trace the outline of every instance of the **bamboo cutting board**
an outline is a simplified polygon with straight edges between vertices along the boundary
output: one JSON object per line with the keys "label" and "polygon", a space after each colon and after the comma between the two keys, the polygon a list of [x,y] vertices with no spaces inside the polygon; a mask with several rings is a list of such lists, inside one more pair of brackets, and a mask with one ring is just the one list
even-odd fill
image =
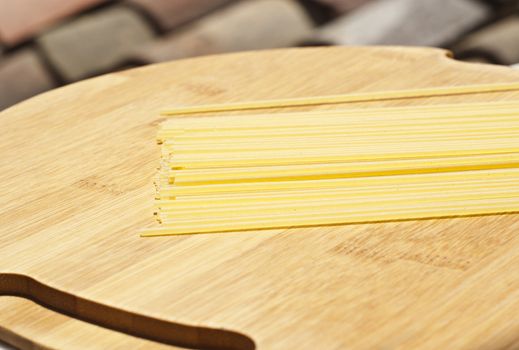
{"label": "bamboo cutting board", "polygon": [[[324,349],[421,348],[492,349],[519,348],[519,216],[509,215],[292,229],[141,239],[137,230],[152,223],[153,192],[152,179],[159,161],[159,150],[154,141],[161,109],[172,106],[454,85],[519,81],[519,73],[505,67],[460,63],[448,58],[443,50],[389,47],[385,48],[315,48],[254,52],[184,60],[106,75],[46,93],[0,113],[0,295],[0,334],[0,338],[23,348],[156,348],[170,344],[201,348],[258,349]],[[519,92],[500,93],[351,105],[347,107],[477,101],[518,100]],[[6,296],[15,295],[39,302],[42,307],[24,299]]]}

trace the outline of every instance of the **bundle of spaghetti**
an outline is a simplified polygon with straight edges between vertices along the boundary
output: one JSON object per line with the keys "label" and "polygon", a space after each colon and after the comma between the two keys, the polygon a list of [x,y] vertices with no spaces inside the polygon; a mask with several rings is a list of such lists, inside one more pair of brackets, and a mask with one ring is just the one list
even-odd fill
{"label": "bundle of spaghetti", "polygon": [[267,113],[240,115],[216,114],[212,116],[173,118],[162,123],[157,139],[162,148],[162,160],[155,181],[157,227],[145,229],[142,236],[172,235],[388,221],[518,212],[519,205],[519,102],[470,103],[382,108],[344,108],[326,111]]}

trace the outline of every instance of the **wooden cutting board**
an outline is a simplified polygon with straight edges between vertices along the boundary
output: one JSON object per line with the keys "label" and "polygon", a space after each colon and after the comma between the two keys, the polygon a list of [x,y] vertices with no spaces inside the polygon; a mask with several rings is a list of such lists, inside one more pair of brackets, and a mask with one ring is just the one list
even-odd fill
{"label": "wooden cutting board", "polygon": [[[106,75],[46,93],[0,113],[0,294],[23,296],[55,311],[51,311],[19,298],[0,297],[0,314],[0,338],[22,347],[81,348],[118,348],[122,343],[135,348],[159,347],[157,343],[133,337],[138,336],[165,343],[201,348],[264,349],[358,349],[519,348],[519,216],[511,215],[307,228],[141,239],[137,230],[152,223],[153,176],[159,161],[159,150],[154,139],[162,108],[172,106],[467,84],[519,81],[519,73],[505,67],[462,63],[449,59],[443,50],[388,47],[384,48],[310,48],[243,53],[185,60]],[[500,93],[349,105],[349,107],[519,99],[519,92]],[[53,334],[45,336],[45,327],[52,327]],[[66,323],[68,332],[56,331]]]}

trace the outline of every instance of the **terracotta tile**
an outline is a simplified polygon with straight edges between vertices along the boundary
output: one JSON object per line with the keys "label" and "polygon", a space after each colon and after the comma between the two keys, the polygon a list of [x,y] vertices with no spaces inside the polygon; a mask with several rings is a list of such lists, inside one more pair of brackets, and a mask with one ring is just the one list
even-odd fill
{"label": "terracotta tile", "polygon": [[218,53],[272,48],[290,46],[309,35],[312,30],[312,24],[306,13],[296,2],[289,0],[249,0],[226,8],[206,17],[181,33],[163,39],[141,48],[135,58],[147,62],[157,62],[187,57]]}
{"label": "terracotta tile", "polygon": [[32,36],[67,16],[71,15],[89,7],[100,3],[107,0],[0,0],[0,41],[8,45],[12,45],[24,40]]}
{"label": "terracotta tile", "polygon": [[485,55],[494,58],[494,62],[508,65],[518,63],[519,61],[519,16],[514,16],[502,20],[473,33],[467,37],[454,48],[456,54],[463,57],[469,57],[481,55]]}
{"label": "terracotta tile", "polygon": [[29,49],[4,57],[0,64],[0,110],[12,105],[23,100],[50,89],[55,86],[52,78],[48,73],[36,53]]}
{"label": "terracotta tile", "polygon": [[125,7],[117,6],[84,16],[63,25],[41,36],[37,41],[49,59],[66,80],[73,81],[115,68],[120,64],[124,62],[134,49],[152,40],[154,35],[147,23],[138,13]]}
{"label": "terracotta tile", "polygon": [[220,7],[227,3],[229,3],[233,0],[126,0],[130,3],[138,6],[151,15],[162,29],[167,31],[192,20]]}
{"label": "terracotta tile", "polygon": [[470,0],[381,0],[371,2],[355,11],[334,21],[320,30],[316,38],[343,45],[406,45],[429,46],[440,46],[450,42],[474,27],[487,20],[492,14],[489,8],[478,2]]}

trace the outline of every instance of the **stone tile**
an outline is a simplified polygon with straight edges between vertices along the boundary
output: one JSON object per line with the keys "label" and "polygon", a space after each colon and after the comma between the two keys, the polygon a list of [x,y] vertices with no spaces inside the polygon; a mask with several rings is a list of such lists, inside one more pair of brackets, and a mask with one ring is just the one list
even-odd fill
{"label": "stone tile", "polygon": [[469,57],[469,56],[486,55],[494,58],[497,63],[509,65],[514,64],[519,62],[519,16],[513,16],[499,21],[492,25],[486,27],[468,36],[453,49],[457,55]]}
{"label": "stone tile", "polygon": [[292,45],[309,35],[312,29],[312,23],[305,12],[296,2],[289,0],[250,0],[241,2],[217,12],[197,22],[182,33],[167,37],[152,44],[141,48],[135,55],[136,59],[146,62],[158,62],[181,58],[218,53],[283,47]]}
{"label": "stone tile", "polygon": [[0,0],[0,41],[7,45],[13,45],[32,36],[62,19],[94,5],[98,4],[107,0],[7,0]]}
{"label": "stone tile", "polygon": [[344,13],[361,7],[362,6],[367,4],[367,3],[373,1],[371,0],[315,0],[321,3],[325,4],[333,8],[336,12],[340,13]]}
{"label": "stone tile", "polygon": [[123,63],[134,49],[152,40],[154,35],[151,29],[140,15],[128,8],[116,6],[111,8],[81,17],[49,32],[40,37],[37,41],[49,59],[66,80],[75,81],[105,71],[116,68],[119,64]]}
{"label": "stone tile", "polygon": [[128,2],[137,6],[145,11],[154,18],[154,19],[163,30],[168,31],[199,17],[226,4],[231,2],[233,0],[127,0]]}
{"label": "stone tile", "polygon": [[47,73],[46,69],[35,52],[29,49],[26,49],[22,51],[5,57],[0,63],[0,110],[10,106],[16,103],[52,88],[55,86],[52,77]]}
{"label": "stone tile", "polygon": [[406,45],[429,46],[440,46],[450,42],[474,27],[488,19],[491,15],[490,9],[478,2],[470,0],[378,0],[370,3],[353,12],[334,21],[320,30],[316,37],[322,40],[328,40],[340,45]]}

